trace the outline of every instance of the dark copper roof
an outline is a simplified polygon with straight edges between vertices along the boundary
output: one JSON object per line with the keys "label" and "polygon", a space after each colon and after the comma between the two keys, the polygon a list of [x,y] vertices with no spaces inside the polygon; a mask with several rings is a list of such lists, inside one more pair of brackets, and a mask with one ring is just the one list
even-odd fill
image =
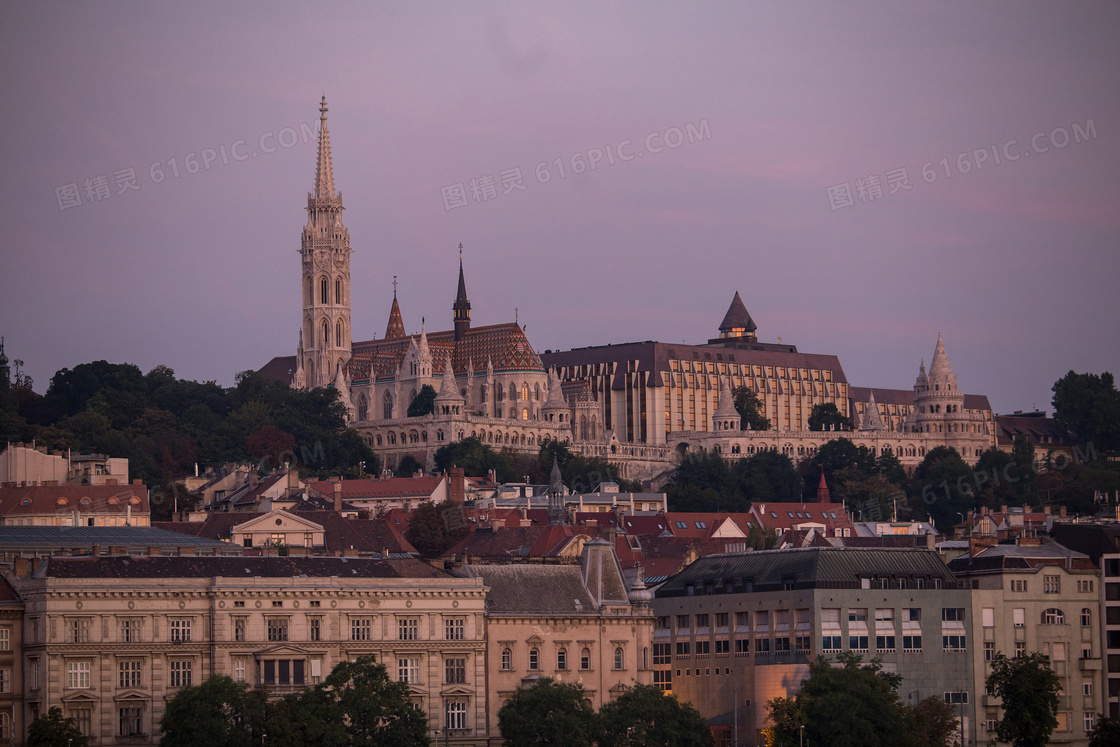
{"label": "dark copper roof", "polygon": [[738,292],[736,292],[725,316],[719,327],[719,331],[723,332],[738,328],[744,328],[748,332],[753,332],[757,331],[757,327],[747,310]]}

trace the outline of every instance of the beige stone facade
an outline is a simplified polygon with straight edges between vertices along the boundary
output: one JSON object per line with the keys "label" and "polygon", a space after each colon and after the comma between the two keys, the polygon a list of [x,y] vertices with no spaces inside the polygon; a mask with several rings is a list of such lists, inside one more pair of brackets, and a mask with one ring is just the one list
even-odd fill
{"label": "beige stone facade", "polygon": [[487,744],[484,591],[479,579],[454,578],[419,561],[327,558],[109,558],[50,559],[27,578],[11,578],[25,602],[22,695],[25,710],[14,718],[29,720],[57,704],[101,745],[156,744],[166,701],[185,685],[197,684],[213,674],[225,674],[280,696],[320,681],[338,662],[370,654],[386,665],[392,678],[408,680],[414,701],[427,712],[433,737],[451,721],[450,744]]}

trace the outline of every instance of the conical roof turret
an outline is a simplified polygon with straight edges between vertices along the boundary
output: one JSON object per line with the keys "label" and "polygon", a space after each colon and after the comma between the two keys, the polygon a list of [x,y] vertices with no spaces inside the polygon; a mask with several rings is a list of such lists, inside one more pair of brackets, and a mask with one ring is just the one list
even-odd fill
{"label": "conical roof turret", "polygon": [[736,418],[740,417],[738,412],[735,407],[734,400],[729,383],[729,377],[722,377],[718,405],[714,415],[715,419],[732,418]]}
{"label": "conical roof turret", "polygon": [[568,405],[563,396],[561,383],[553,370],[549,370],[548,395],[546,402],[542,407],[543,411],[558,409],[567,409]]}
{"label": "conical roof turret", "polygon": [[738,292],[736,292],[719,328],[721,337],[754,337],[757,330],[757,327],[747,310]]}
{"label": "conical roof turret", "polygon": [[395,290],[385,335],[385,339],[398,339],[406,336],[406,332],[396,294]]}
{"label": "conical roof turret", "polygon": [[953,374],[942,339],[941,333],[939,332],[934,354],[929,371],[929,377],[932,379],[943,379]]}
{"label": "conical roof turret", "polygon": [[439,403],[453,401],[462,402],[463,398],[456,385],[451,358],[450,357],[445,361],[440,389],[435,399]]}

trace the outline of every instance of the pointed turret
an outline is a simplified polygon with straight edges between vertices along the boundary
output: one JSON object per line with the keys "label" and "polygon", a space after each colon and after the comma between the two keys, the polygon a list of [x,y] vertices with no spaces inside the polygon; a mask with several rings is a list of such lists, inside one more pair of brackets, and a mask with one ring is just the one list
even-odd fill
{"label": "pointed turret", "polygon": [[747,310],[738,292],[736,292],[731,303],[719,328],[721,338],[745,339],[751,341],[757,341],[757,327]]}
{"label": "pointed turret", "polygon": [[348,414],[347,418],[348,422],[354,420],[354,410],[344,370],[345,367],[340,365],[338,368],[332,385],[339,393],[339,397],[341,402],[346,408]]}
{"label": "pointed turret", "polygon": [[741,430],[741,417],[734,404],[734,399],[730,388],[729,377],[722,377],[718,406],[713,416],[714,431],[728,431],[735,432]]}
{"label": "pointed turret", "polygon": [[564,523],[565,514],[563,504],[563,496],[566,491],[557,459],[554,454],[554,460],[550,476],[550,482],[548,492],[548,522],[551,527]]}
{"label": "pointed turret", "polygon": [[554,371],[550,370],[548,374],[548,392],[546,401],[541,409],[542,417],[549,422],[563,423],[568,421],[569,406],[562,393],[562,386]]}
{"label": "pointed turret", "polygon": [[829,489],[824,474],[823,470],[822,470],[817,491],[817,503],[831,503],[831,499]]}
{"label": "pointed turret", "polygon": [[951,369],[942,339],[941,333],[939,333],[935,351],[929,371],[929,380],[936,385],[941,385],[941,390],[947,389],[951,391],[956,389],[956,378]]}
{"label": "pointed turret", "polygon": [[406,332],[396,294],[395,290],[385,335],[385,339],[396,339],[406,337]]}
{"label": "pointed turret", "polygon": [[464,401],[456,383],[451,358],[445,360],[440,389],[435,399],[436,414],[455,415],[460,414]]}
{"label": "pointed turret", "polygon": [[292,387],[298,390],[304,390],[307,386],[307,381],[306,372],[304,368],[304,358],[303,333],[301,328],[299,332],[296,360],[296,367],[293,378]]}
{"label": "pointed turret", "polygon": [[320,107],[321,114],[314,195],[317,200],[333,200],[341,197],[334,191],[333,172],[329,133],[327,125],[327,114],[328,108],[324,94]]}
{"label": "pointed turret", "polygon": [[884,430],[885,427],[880,416],[873,391],[869,394],[869,399],[865,406],[863,414],[860,421],[860,430],[865,431],[873,431]]}
{"label": "pointed turret", "polygon": [[460,243],[459,272],[457,296],[453,304],[454,320],[454,338],[456,342],[460,341],[466,334],[470,327],[470,315],[471,305],[466,291],[462,257],[462,245]]}

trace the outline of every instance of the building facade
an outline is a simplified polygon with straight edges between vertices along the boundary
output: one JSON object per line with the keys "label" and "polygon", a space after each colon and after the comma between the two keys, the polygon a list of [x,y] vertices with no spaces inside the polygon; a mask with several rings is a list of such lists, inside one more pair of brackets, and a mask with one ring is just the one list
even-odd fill
{"label": "building facade", "polygon": [[[913,703],[934,695],[956,705],[974,698],[968,627],[972,616],[967,586],[956,581],[935,552],[924,550],[808,548],[709,556],[698,559],[658,588],[653,603],[656,618],[653,645],[654,680],[662,689],[695,706],[708,721],[719,744],[763,744],[761,731],[769,725],[766,703],[776,697],[793,697],[808,674],[810,660],[848,652],[881,660],[884,670],[903,675],[900,697]],[[967,709],[963,714],[966,744],[977,744]]]}
{"label": "building facade", "polygon": [[484,591],[479,579],[455,578],[424,563],[408,559],[197,557],[120,557],[50,558],[25,576],[8,576],[24,602],[22,661],[25,674],[22,691],[24,724],[57,705],[100,745],[156,744],[166,702],[181,689],[219,673],[280,696],[317,683],[340,661],[370,655],[388,668],[391,677],[409,683],[412,698],[427,714],[432,732],[456,745],[486,745],[486,713]]}

